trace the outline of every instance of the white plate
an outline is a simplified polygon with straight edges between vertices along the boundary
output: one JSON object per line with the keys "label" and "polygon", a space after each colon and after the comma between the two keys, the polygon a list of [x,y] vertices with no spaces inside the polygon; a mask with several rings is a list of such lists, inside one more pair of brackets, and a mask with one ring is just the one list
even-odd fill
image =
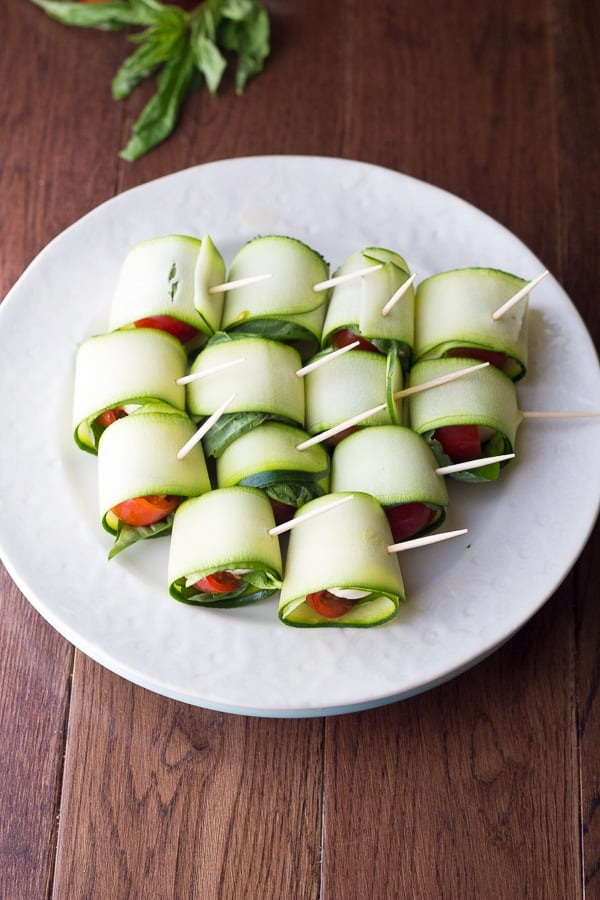
{"label": "white plate", "polygon": [[[107,328],[108,308],[118,269],[131,244],[165,233],[210,234],[227,260],[256,233],[282,233],[298,237],[323,253],[334,269],[352,251],[373,244],[400,251],[420,279],[433,272],[470,265],[494,266],[531,279],[545,268],[519,240],[481,212],[446,192],[386,169],[348,160],[286,156],[234,159],[191,168],[125,192],[91,212],[54,240],[32,263],[0,307],[0,373],[3,397],[0,455],[0,550],[9,574],[40,614],[74,645],[111,670],[158,693],[204,707],[251,715],[304,716],[346,712],[375,706],[418,693],[466,669],[502,643],[539,609],[572,567],[594,524],[600,499],[599,422],[593,419],[524,422],[517,437],[518,458],[495,485],[452,484],[448,528],[469,527],[468,536],[401,555],[409,599],[393,623],[374,629],[294,629],[279,624],[273,601],[234,611],[201,609],[179,604],[168,597],[166,581],[167,539],[136,546],[108,563],[109,538],[100,526],[96,494],[96,459],[78,451],[71,439],[70,419],[73,361],[77,343]],[[531,368],[519,389],[522,409],[595,410],[600,404],[600,372],[593,344],[573,305],[551,276],[531,294]]]}

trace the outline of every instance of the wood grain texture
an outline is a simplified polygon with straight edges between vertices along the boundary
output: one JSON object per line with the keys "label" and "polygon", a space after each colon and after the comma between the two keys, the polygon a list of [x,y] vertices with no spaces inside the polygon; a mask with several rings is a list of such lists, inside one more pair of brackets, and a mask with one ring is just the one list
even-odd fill
{"label": "wood grain texture", "polygon": [[[600,10],[597,4],[563,3],[555,4],[554,12],[560,191],[561,250],[563,259],[565,288],[576,303],[598,348],[600,344],[600,311],[597,288],[600,278],[600,239],[597,223],[597,212],[600,205],[600,182],[598,178],[598,124],[600,120],[600,64],[597,51],[597,42],[600,31]],[[584,889],[588,898],[600,897],[600,612],[598,580],[598,549],[600,545],[600,529],[597,525],[574,573],[576,613],[576,692],[580,764],[583,871]]]}
{"label": "wood grain texture", "polygon": [[148,896],[197,898],[222,897],[317,897],[319,880],[322,770],[313,763],[322,756],[323,724],[320,720],[264,720],[201,710],[153,695],[115,676],[77,654],[54,888],[55,897],[124,897],[145,900]]}
{"label": "wood grain texture", "polygon": [[[112,674],[77,652],[39,618],[0,567],[0,740],[3,789],[0,801],[0,898],[168,898],[302,900],[459,898],[463,900],[557,900],[600,897],[600,630],[598,528],[577,565],[551,600],[513,639],[474,669],[426,694],[376,710],[323,720],[267,720],[196,709],[152,694]],[[238,98],[229,72],[217,98],[200,91],[188,99],[176,135],[133,165],[117,159],[151,86],[118,105],[109,97],[110,78],[129,48],[124,35],[64,29],[25,0],[6,0],[0,79],[12,89],[0,94],[5,139],[0,160],[0,295],[4,294],[41,247],[84,213],[119,191],[191,165],[240,155],[294,153],[346,156],[388,166],[455,192],[514,230],[564,283],[597,343],[600,338],[597,139],[600,117],[599,6],[570,0],[420,2],[269,0],[274,50],[263,74]]]}

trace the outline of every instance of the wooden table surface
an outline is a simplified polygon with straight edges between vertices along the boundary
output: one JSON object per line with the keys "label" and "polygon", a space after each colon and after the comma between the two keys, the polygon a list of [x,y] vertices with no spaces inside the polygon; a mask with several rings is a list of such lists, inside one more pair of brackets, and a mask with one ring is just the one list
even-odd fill
{"label": "wooden table surface", "polygon": [[[0,572],[0,745],[1,751],[0,896],[6,900],[97,898],[424,898],[569,900],[600,897],[600,631],[598,529],[557,592],[517,635],[484,662],[432,691],[377,709],[333,717],[279,720],[208,711],[160,697],[113,674],[77,651],[35,612],[2,568]],[[272,29],[272,56],[241,99],[235,96],[229,75],[217,99],[199,91],[189,100],[175,136],[133,165],[117,157],[147,91],[145,86],[121,105],[110,99],[109,80],[128,50],[125,34],[65,28],[26,0],[4,0],[0,66],[2,135],[0,157],[0,296],[4,296],[42,247],[83,214],[125,189],[197,163],[256,154],[318,154],[367,161],[417,177],[463,197],[501,222],[527,244],[565,287],[597,344],[600,336],[599,134],[600,119],[599,4],[569,0],[445,1],[267,0]]]}

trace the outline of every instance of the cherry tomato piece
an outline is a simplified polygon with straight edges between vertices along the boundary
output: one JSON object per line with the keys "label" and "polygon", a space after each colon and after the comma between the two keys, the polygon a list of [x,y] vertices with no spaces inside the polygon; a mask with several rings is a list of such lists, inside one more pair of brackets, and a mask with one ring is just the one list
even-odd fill
{"label": "cherry tomato piece", "polygon": [[105,411],[97,417],[97,422],[102,428],[106,428],[117,420],[126,416],[127,414],[125,410],[119,407]]}
{"label": "cherry tomato piece", "polygon": [[168,315],[158,315],[150,317],[143,318],[134,322],[135,327],[142,328],[152,328],[165,331],[171,334],[177,338],[184,344],[194,338],[198,334],[198,330],[189,324]]}
{"label": "cherry tomato piece", "polygon": [[222,594],[231,592],[235,590],[240,586],[242,579],[238,576],[231,572],[225,571],[218,571],[202,578],[194,585],[199,592],[204,593]]}
{"label": "cherry tomato piece", "polygon": [[451,357],[458,357],[471,358],[487,362],[499,369],[504,370],[507,359],[507,355],[500,351],[495,351],[487,348],[467,347],[462,348],[455,348],[447,352],[446,356]]}
{"label": "cherry tomato piece", "polygon": [[390,525],[394,541],[398,542],[418,534],[429,525],[435,515],[435,511],[423,503],[417,502],[411,502],[388,507],[384,509]]}
{"label": "cherry tomato piece", "polygon": [[286,504],[276,500],[272,499],[270,500],[273,511],[276,524],[281,524],[293,518],[296,508],[290,504]]}
{"label": "cherry tomato piece", "polygon": [[176,496],[162,495],[148,495],[124,501],[112,508],[111,512],[124,523],[134,527],[148,526],[161,520],[176,508],[180,502],[181,498]]}
{"label": "cherry tomato piece", "polygon": [[327,590],[324,590],[307,595],[305,602],[314,610],[322,616],[329,619],[339,618],[345,614],[354,606],[355,602],[351,599],[341,598],[336,596]]}
{"label": "cherry tomato piece", "polygon": [[454,463],[470,461],[481,457],[481,444],[478,427],[474,425],[452,425],[441,427],[435,430],[433,436],[441,445],[446,454]]}
{"label": "cherry tomato piece", "polygon": [[359,341],[358,345],[355,349],[373,352],[380,352],[375,345],[365,338],[349,329],[341,329],[334,333],[332,339],[332,343],[335,349],[339,349],[352,343]]}

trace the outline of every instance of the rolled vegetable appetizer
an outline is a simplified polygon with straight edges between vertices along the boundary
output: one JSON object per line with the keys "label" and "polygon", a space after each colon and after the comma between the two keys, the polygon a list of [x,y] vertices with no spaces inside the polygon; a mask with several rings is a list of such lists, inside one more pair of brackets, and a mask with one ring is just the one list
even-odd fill
{"label": "rolled vegetable appetizer", "polygon": [[[409,399],[410,423],[412,428],[428,442],[441,465],[445,465],[514,452],[517,429],[521,418],[517,403],[516,389],[513,381],[499,369],[491,365],[467,376],[414,394]],[[423,383],[477,363],[473,360],[457,358],[445,358],[417,363],[410,371],[410,386]],[[491,481],[496,479],[507,461],[456,473],[450,477],[465,481]]]}
{"label": "rolled vegetable appetizer", "polygon": [[386,356],[362,350],[355,350],[335,358],[304,375],[306,408],[305,429],[311,435],[319,434],[345,422],[357,415],[383,404],[384,408],[355,425],[326,441],[329,446],[335,444],[355,428],[386,424],[400,424],[402,417],[402,402],[393,395],[402,388],[402,369],[396,353],[392,351]]}
{"label": "rolled vegetable appetizer", "polygon": [[153,327],[170,332],[190,349],[199,346],[220,327],[224,297],[222,292],[210,294],[209,288],[222,284],[225,279],[225,264],[219,252],[208,235],[201,240],[193,237],[177,235],[168,235],[139,242],[129,251],[122,265],[111,305],[109,320],[110,330],[128,327]]}
{"label": "rolled vegetable appetizer", "polygon": [[305,431],[294,426],[278,422],[266,422],[240,436],[228,446],[218,458],[216,464],[216,474],[219,487],[228,487],[234,485],[248,485],[261,489],[270,499],[277,524],[292,518],[296,509],[311,500],[328,492],[329,488],[329,454],[320,444],[301,451],[296,447],[308,437]]}
{"label": "rolled vegetable appetizer", "polygon": [[170,533],[175,510],[183,498],[200,495],[210,490],[211,486],[201,445],[197,444],[181,459],[177,459],[177,453],[195,433],[195,427],[187,415],[162,403],[152,407],[140,408],[124,418],[119,419],[102,433],[98,447],[98,471],[99,501],[103,527],[116,538],[109,555],[109,559],[137,541]]}
{"label": "rolled vegetable appetizer", "polygon": [[264,335],[278,340],[320,342],[322,328],[329,291],[313,291],[312,287],[328,278],[329,267],[321,255],[300,240],[286,236],[268,235],[258,237],[246,243],[233,258],[228,275],[228,282],[263,275],[271,276],[263,280],[228,291],[224,302],[222,328]]}
{"label": "rolled vegetable appetizer", "polygon": [[348,436],[334,448],[331,463],[331,492],[361,491],[373,495],[382,505],[389,521],[394,542],[427,533],[443,523],[448,508],[448,493],[444,477],[436,473],[438,462],[431,448],[421,436],[407,427],[390,425],[362,429]]}
{"label": "rolled vegetable appetizer", "polygon": [[486,268],[465,268],[439,273],[423,281],[417,288],[415,310],[415,360],[452,356],[469,357],[491,362],[516,381],[526,373],[528,354],[528,300],[526,296],[498,319],[493,319],[491,315],[528,283],[522,278],[496,269]]}
{"label": "rolled vegetable appetizer", "polygon": [[265,421],[273,419],[303,426],[305,413],[304,386],[296,372],[301,365],[301,357],[294,348],[280,342],[255,336],[240,336],[233,338],[227,335],[219,335],[198,354],[191,367],[190,375],[208,373],[187,385],[187,404],[191,415],[197,422],[212,414],[225,402],[233,397],[223,414],[204,438],[204,449],[208,456],[218,457],[233,440]]}
{"label": "rolled vegetable appetizer", "polygon": [[386,354],[391,347],[396,348],[407,368],[410,363],[414,340],[414,291],[412,284],[385,316],[381,311],[411,275],[406,261],[398,254],[385,248],[369,247],[348,257],[336,271],[333,276],[344,275],[381,264],[381,269],[365,276],[337,284],[332,288],[322,332],[322,347],[340,347],[358,340],[360,349],[380,351]]}
{"label": "rolled vegetable appetizer", "polygon": [[278,538],[267,533],[274,525],[273,513],[267,497],[257,489],[245,487],[233,487],[214,490],[199,497],[184,501],[175,514],[171,539],[168,569],[169,591],[175,599],[195,605],[229,608],[250,604],[273,594],[281,586],[282,562]]}
{"label": "rolled vegetable appetizer", "polygon": [[180,409],[185,410],[185,387],[177,384],[177,379],[185,374],[187,367],[187,356],[180,342],[168,333],[153,329],[135,329],[107,333],[89,338],[78,346],[76,358],[73,407],[74,439],[80,448],[91,453],[97,453],[98,440],[105,428],[137,407],[161,401]]}
{"label": "rolled vegetable appetizer", "polygon": [[[365,627],[382,624],[396,616],[400,602],[405,600],[404,585],[397,556],[386,549],[393,543],[389,523],[380,505],[371,495],[354,492],[351,500],[300,523],[291,530],[278,612],[280,620],[288,625],[310,627],[346,626]],[[315,512],[332,501],[348,494],[330,494],[304,505],[302,513]]]}

